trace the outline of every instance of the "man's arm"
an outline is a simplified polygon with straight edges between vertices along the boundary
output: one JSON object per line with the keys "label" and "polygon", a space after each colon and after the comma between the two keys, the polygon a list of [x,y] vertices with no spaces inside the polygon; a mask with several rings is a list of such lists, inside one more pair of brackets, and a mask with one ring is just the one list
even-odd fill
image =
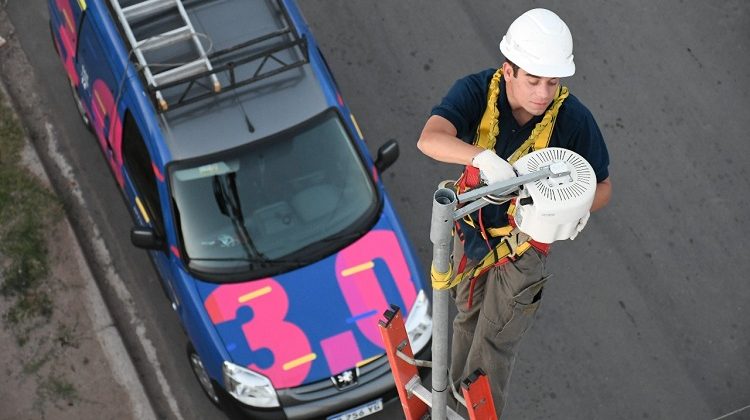
{"label": "man's arm", "polygon": [[447,163],[453,163],[463,165],[471,165],[473,158],[484,150],[476,146],[467,143],[456,137],[457,131],[454,125],[448,120],[438,115],[434,115],[429,118],[424,127],[417,143],[419,150],[428,156],[436,160]]}
{"label": "man's arm", "polygon": [[596,189],[594,199],[590,211],[593,212],[598,210],[602,208],[607,205],[610,199],[611,195],[611,182],[608,176],[607,178],[596,184]]}
{"label": "man's arm", "polygon": [[[472,165],[472,161],[483,149],[464,142],[456,137],[457,131],[453,124],[441,116],[433,115],[428,120],[424,127],[416,146],[426,155],[438,161],[463,165]],[[608,204],[611,194],[611,183],[609,177],[597,184],[593,203],[590,211],[595,212]]]}

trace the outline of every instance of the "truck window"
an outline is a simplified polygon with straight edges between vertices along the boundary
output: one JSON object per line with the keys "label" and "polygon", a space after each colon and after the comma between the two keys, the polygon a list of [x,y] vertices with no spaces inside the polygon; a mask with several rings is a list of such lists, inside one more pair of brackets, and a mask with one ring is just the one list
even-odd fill
{"label": "truck window", "polygon": [[163,222],[157,184],[152,162],[144,140],[134,119],[130,112],[126,112],[123,128],[122,145],[124,163],[131,180],[137,191],[137,195],[144,207],[154,227],[159,235],[164,235]]}

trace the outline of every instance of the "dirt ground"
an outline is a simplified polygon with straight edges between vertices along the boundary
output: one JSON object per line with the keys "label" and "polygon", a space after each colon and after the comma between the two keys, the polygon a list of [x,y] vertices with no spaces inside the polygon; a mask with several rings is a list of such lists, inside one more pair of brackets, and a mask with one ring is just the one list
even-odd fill
{"label": "dirt ground", "polygon": [[[0,395],[0,419],[123,419],[132,418],[130,404],[126,393],[113,377],[109,363],[104,355],[84,302],[85,284],[81,281],[79,261],[70,251],[70,247],[59,245],[76,243],[67,221],[62,220],[50,228],[48,239],[51,245],[49,257],[50,273],[45,285],[54,305],[49,320],[37,320],[25,343],[20,346],[14,332],[6,326],[0,329]],[[0,312],[5,313],[9,305],[8,300],[0,299]]]}
{"label": "dirt ground", "polygon": [[[121,377],[115,373],[118,364],[113,362],[113,348],[105,338],[118,333],[108,320],[106,309],[99,307],[95,286],[68,221],[62,213],[52,218],[42,216],[45,212],[40,210],[36,217],[37,222],[42,224],[43,236],[47,251],[38,253],[46,256],[46,275],[34,281],[33,290],[7,293],[0,297],[0,400],[0,420],[53,419],[123,419],[134,418],[132,403]],[[38,189],[53,194],[41,166],[28,141],[24,136],[20,164],[3,163],[22,173],[24,178],[38,178]],[[25,307],[19,316],[12,316],[24,292],[44,297],[33,302],[44,302],[50,307],[42,308]],[[6,281],[11,275],[7,269],[13,265],[9,255],[0,253],[0,281],[5,291]],[[6,99],[7,95],[0,88],[0,116],[12,119],[14,114]],[[17,217],[8,217],[0,219],[0,239],[5,246],[10,243],[6,227]],[[18,130],[7,130],[0,133],[6,136],[14,135]],[[12,153],[7,146],[1,153]],[[0,182],[11,182],[3,177]]]}

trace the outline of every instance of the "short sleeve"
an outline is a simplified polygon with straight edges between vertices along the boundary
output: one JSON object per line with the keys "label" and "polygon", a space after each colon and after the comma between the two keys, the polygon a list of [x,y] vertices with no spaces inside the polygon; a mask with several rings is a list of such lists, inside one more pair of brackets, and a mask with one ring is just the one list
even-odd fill
{"label": "short sleeve", "polygon": [[475,134],[474,130],[481,118],[485,108],[489,80],[494,73],[495,69],[489,69],[482,72],[467,76],[456,81],[441,102],[432,109],[431,114],[441,116],[453,124],[457,131],[457,136],[467,142],[472,142]]}
{"label": "short sleeve", "polygon": [[591,165],[595,173],[597,182],[601,182],[609,176],[608,167],[610,162],[607,148],[603,136],[595,119],[591,112],[576,99],[573,99],[579,109],[577,113],[578,117],[575,125],[571,131],[569,141],[568,148],[579,154],[587,160]]}

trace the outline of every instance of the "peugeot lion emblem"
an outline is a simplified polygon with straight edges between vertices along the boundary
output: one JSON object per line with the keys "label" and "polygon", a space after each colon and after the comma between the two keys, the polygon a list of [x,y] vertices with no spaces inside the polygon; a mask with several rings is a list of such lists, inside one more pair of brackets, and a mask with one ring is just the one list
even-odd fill
{"label": "peugeot lion emblem", "polygon": [[357,384],[358,375],[356,367],[342,372],[338,374],[330,377],[334,384],[339,390],[344,389]]}

